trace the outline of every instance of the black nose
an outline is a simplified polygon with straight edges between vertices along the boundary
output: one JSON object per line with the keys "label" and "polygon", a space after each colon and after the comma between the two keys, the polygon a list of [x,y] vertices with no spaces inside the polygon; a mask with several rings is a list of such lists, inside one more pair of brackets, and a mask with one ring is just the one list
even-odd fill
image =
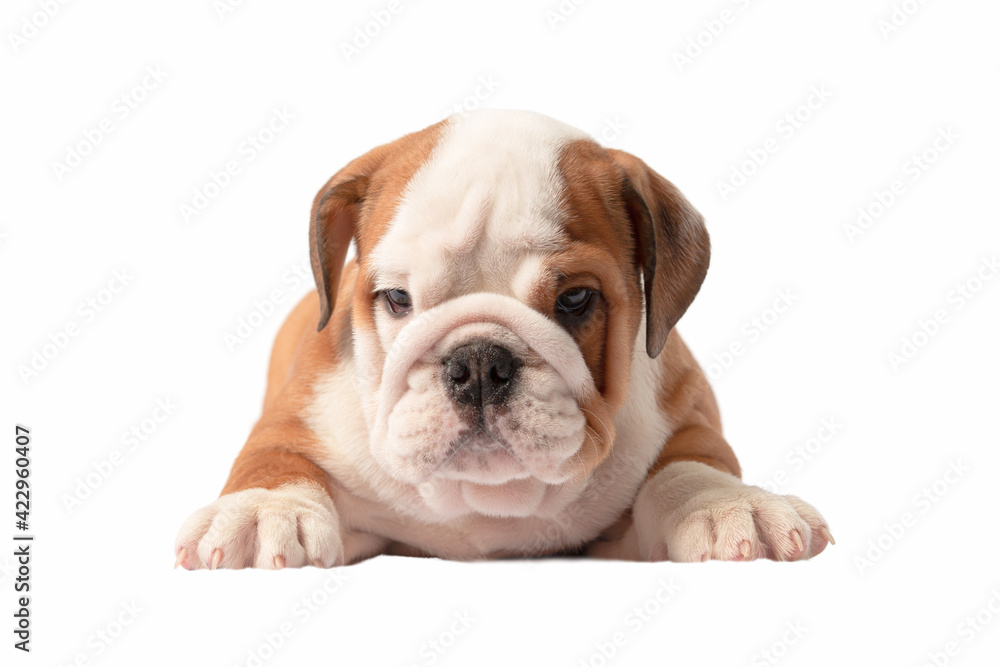
{"label": "black nose", "polygon": [[511,352],[502,346],[475,342],[456,347],[445,361],[445,380],[450,389],[453,399],[460,404],[473,406],[481,410],[487,406],[503,403],[509,395],[517,368],[517,361]]}

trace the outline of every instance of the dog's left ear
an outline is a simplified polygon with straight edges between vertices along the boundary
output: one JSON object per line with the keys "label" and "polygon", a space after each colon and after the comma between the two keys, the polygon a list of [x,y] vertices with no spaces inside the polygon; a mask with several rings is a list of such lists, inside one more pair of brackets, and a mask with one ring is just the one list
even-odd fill
{"label": "dog's left ear", "polygon": [[666,343],[668,334],[690,305],[700,288],[707,272],[710,255],[709,237],[702,217],[684,197],[675,186],[650,168],[641,160],[624,151],[610,150],[613,159],[624,171],[621,194],[635,231],[638,265],[642,270],[646,308],[646,347],[649,357],[657,357]]}

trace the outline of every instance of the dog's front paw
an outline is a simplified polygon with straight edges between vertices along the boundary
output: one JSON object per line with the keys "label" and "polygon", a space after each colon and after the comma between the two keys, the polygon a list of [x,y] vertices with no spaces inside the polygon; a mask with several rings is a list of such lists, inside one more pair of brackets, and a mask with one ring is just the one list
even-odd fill
{"label": "dog's front paw", "polygon": [[815,508],[796,497],[776,495],[757,487],[746,485],[736,478],[697,462],[680,462],[672,464],[644,485],[636,501],[635,516],[640,556],[649,560],[702,561],[709,559],[728,560],[749,560],[760,558],[788,561],[815,556],[833,541],[827,523]]}
{"label": "dog's front paw", "polygon": [[305,566],[329,567],[343,563],[343,549],[337,513],[326,491],[306,484],[293,484],[272,490],[249,489],[225,495],[191,515],[180,529],[175,544],[176,563],[187,569],[252,567],[270,569]]}

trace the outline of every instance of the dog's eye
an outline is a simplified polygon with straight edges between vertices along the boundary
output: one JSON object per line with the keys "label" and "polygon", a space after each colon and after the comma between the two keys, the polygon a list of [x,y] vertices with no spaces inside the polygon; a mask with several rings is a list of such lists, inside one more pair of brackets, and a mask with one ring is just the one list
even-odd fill
{"label": "dog's eye", "polygon": [[577,287],[568,290],[559,295],[556,301],[556,315],[571,318],[579,318],[588,315],[594,302],[595,291],[584,287]]}
{"label": "dog's eye", "polygon": [[404,314],[412,310],[412,303],[410,295],[406,291],[399,289],[392,289],[385,292],[386,301],[391,312],[398,315]]}

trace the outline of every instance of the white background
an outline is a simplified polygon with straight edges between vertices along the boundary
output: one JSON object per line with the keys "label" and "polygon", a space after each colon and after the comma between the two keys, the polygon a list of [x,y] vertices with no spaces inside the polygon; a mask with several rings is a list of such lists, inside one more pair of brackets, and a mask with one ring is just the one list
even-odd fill
{"label": "white background", "polygon": [[[334,4],[248,1],[221,15],[213,2],[70,2],[46,19],[38,1],[14,0],[3,5],[0,272],[3,366],[2,540],[13,544],[13,424],[32,428],[33,652],[13,650],[13,546],[1,550],[3,664],[404,665],[740,665],[933,664],[984,665],[1000,652],[1000,574],[997,570],[998,279],[984,263],[1000,251],[996,206],[1000,5],[986,1],[907,3],[899,29],[883,35],[894,1],[661,3],[594,0],[580,4],[548,2],[403,1],[389,23],[349,59],[342,50],[388,1]],[[708,220],[714,249],[709,279],[679,329],[714,379],[727,433],[751,482],[771,482],[814,503],[829,520],[838,543],[811,562],[690,565],[546,561],[462,564],[385,557],[337,571],[199,572],[172,571],[174,534],[187,514],[214,499],[260,408],[269,346],[283,317],[310,285],[294,271],[307,258],[307,215],[314,192],[338,167],[372,147],[437,121],[462,104],[538,110],[582,128],[642,157],[681,188]],[[180,212],[233,159],[241,170],[188,222]],[[897,179],[899,195],[852,243],[845,229]],[[225,340],[276,289],[282,300],[235,350]],[[245,141],[268,126],[276,108],[295,117],[248,161]],[[735,170],[754,171],[725,199],[719,190]],[[921,345],[901,366],[889,358],[907,338]],[[760,167],[745,162],[771,138],[776,149]],[[178,406],[153,431],[157,399]],[[56,166],[76,150],[89,153],[68,174]],[[143,425],[152,432],[131,449],[123,434]],[[784,313],[768,312],[782,289],[793,296]],[[93,148],[85,144],[105,118],[112,127]],[[680,588],[667,602],[656,600],[661,580]],[[122,269],[130,278],[118,293],[103,292]],[[945,314],[931,337],[918,332],[939,310]],[[913,158],[926,152],[933,163],[913,177]],[[311,595],[322,602],[306,615],[298,601]],[[164,72],[140,91],[148,67]],[[785,130],[789,113],[802,118],[793,134]],[[104,299],[101,312],[90,314],[87,299]],[[771,323],[753,335],[755,316]]]}

